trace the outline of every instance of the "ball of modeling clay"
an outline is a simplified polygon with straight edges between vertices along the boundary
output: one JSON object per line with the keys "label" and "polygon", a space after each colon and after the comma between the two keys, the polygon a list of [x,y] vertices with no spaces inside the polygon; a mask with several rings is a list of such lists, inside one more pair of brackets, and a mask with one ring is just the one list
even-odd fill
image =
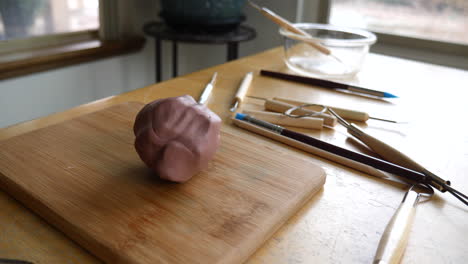
{"label": "ball of modeling clay", "polygon": [[191,96],[187,95],[183,96],[157,100],[148,104],[138,113],[134,124],[135,146],[137,152],[144,163],[158,174],[160,178],[176,182],[185,182],[202,170],[207,168],[209,162],[213,157],[220,143],[220,135],[221,119],[214,113],[206,107],[197,103]]}

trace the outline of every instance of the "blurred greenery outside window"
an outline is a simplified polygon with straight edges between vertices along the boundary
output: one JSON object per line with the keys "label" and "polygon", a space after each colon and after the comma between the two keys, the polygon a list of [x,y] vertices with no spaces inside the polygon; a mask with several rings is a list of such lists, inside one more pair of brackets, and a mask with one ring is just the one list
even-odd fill
{"label": "blurred greenery outside window", "polygon": [[57,44],[61,42],[70,42],[71,40],[97,38],[97,34],[99,27],[99,0],[0,0],[0,53],[18,49],[28,48],[32,48],[43,45]]}
{"label": "blurred greenery outside window", "polygon": [[327,0],[321,5],[320,12],[327,15],[321,17],[321,22],[328,23],[341,26],[363,28],[376,33],[378,37],[378,43],[403,46],[411,48],[424,49],[454,55],[468,56],[468,0]]}

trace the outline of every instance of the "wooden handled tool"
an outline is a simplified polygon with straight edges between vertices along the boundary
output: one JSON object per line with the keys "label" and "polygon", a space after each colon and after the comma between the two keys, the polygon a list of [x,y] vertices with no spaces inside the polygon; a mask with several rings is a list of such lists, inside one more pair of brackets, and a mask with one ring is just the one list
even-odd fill
{"label": "wooden handled tool", "polygon": [[406,155],[391,146],[368,134],[364,132],[356,126],[354,124],[350,124],[350,126],[347,130],[350,134],[356,137],[384,159],[395,164],[420,172],[424,173],[424,174],[432,177],[431,185],[443,192],[447,191],[443,185],[450,185],[450,182],[442,179],[426,169],[421,165],[416,162]]}
{"label": "wooden handled tool", "polygon": [[450,182],[444,180],[432,173],[416,162],[409,157],[399,151],[391,146],[376,138],[366,133],[359,128],[355,124],[349,123],[342,118],[332,109],[328,109],[330,113],[337,117],[338,122],[347,128],[347,132],[352,135],[358,139],[370,148],[384,159],[395,164],[411,169],[415,171],[424,173],[426,175],[431,177],[431,185],[440,191],[446,191],[446,185],[450,185]]}
{"label": "wooden handled tool", "polygon": [[[385,119],[375,117],[371,117],[368,113],[355,110],[348,109],[335,107],[334,106],[322,105],[331,108],[339,115],[343,118],[347,119],[361,122],[365,122],[370,119],[373,119],[387,122],[396,123],[398,123],[396,121]],[[275,97],[272,99],[279,101],[288,103],[296,105],[311,104],[310,102],[304,102],[290,99]],[[318,111],[322,108],[319,106],[307,106],[306,109],[310,109],[316,111]]]}
{"label": "wooden handled tool", "polygon": [[413,220],[415,212],[415,207],[419,199],[419,195],[417,192],[409,190],[406,194],[400,206],[395,213],[388,224],[381,238],[373,264],[395,264],[399,263],[406,247],[407,242],[409,235],[411,224]]}
{"label": "wooden handled tool", "polygon": [[[405,195],[399,207],[387,225],[385,230],[380,240],[379,245],[374,260],[373,264],[396,264],[400,263],[401,258],[405,250],[414,216],[415,212],[416,206],[422,194],[414,189],[416,187],[412,186]],[[433,194],[433,190],[428,187],[427,191],[423,192],[430,196]]]}
{"label": "wooden handled tool", "polygon": [[[312,117],[316,117],[323,118],[325,126],[326,125],[331,126],[335,126],[337,122],[337,120],[335,117],[325,113],[321,113],[306,109],[298,109],[293,112],[293,114],[300,115],[313,114],[317,114]],[[288,103],[282,102],[275,100],[266,99],[264,105],[266,110],[282,113],[296,106]]]}
{"label": "wooden handled tool", "polygon": [[[353,110],[323,105],[324,106],[332,109],[343,118],[363,122],[367,121],[369,119],[369,115],[367,113]],[[289,99],[274,97],[273,100],[284,102],[295,105],[312,104],[308,102],[303,102]],[[307,106],[306,109],[309,109],[315,111],[319,111],[323,108],[321,107],[317,105],[318,106]]]}
{"label": "wooden handled tool", "polygon": [[316,49],[324,54],[329,55],[331,54],[331,51],[316,41],[314,41],[310,35],[306,32],[295,26],[287,20],[278,15],[269,9],[264,7],[261,7],[250,1],[249,0],[249,4],[275,23],[291,32],[304,36],[304,38],[292,36],[289,37],[305,42]]}
{"label": "wooden handled tool", "polygon": [[217,72],[215,72],[212,77],[210,81],[206,86],[201,95],[198,101],[199,104],[206,105],[210,97],[215,84],[217,79]]}
{"label": "wooden handled tool", "polygon": [[376,177],[385,179],[389,178],[389,174],[377,169],[362,163],[354,161],[345,157],[338,155],[332,153],[327,151],[298,141],[278,134],[271,131],[244,121],[233,118],[232,121],[235,125],[239,127],[260,135],[267,137],[271,139],[285,144],[290,146],[304,151],[324,158],[343,165],[357,170],[368,174]]}
{"label": "wooden handled tool", "polygon": [[[386,172],[391,173],[390,177],[385,177],[395,179],[399,182],[407,183],[412,182],[420,183],[427,186],[427,177],[425,174],[411,170],[407,168],[394,164],[384,160],[355,152],[326,142],[299,132],[294,131],[250,116],[242,113],[236,113],[235,119],[247,122],[261,128],[301,143],[311,146],[356,162],[358,162]],[[400,177],[391,177],[397,175]],[[405,180],[402,181],[402,176]]]}
{"label": "wooden handled tool", "polygon": [[321,118],[310,117],[296,118],[289,117],[279,113],[268,112],[264,111],[247,110],[243,110],[243,113],[247,114],[261,120],[275,124],[280,125],[295,127],[314,129],[323,129],[323,119]]}
{"label": "wooden handled tool", "polygon": [[233,100],[233,105],[230,109],[231,112],[235,112],[242,102],[248,90],[253,79],[253,72],[250,72],[246,74],[239,87]]}

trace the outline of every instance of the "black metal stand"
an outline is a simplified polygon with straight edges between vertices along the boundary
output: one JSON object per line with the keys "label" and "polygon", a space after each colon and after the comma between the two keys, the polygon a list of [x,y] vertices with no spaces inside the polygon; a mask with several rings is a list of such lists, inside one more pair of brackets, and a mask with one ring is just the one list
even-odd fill
{"label": "black metal stand", "polygon": [[173,77],[178,76],[178,50],[177,43],[181,42],[207,44],[227,44],[227,61],[238,59],[238,50],[240,42],[251,40],[256,37],[256,30],[243,24],[233,30],[228,32],[219,33],[209,32],[201,30],[197,31],[190,30],[192,31],[175,30],[169,27],[164,22],[150,22],[145,24],[143,30],[147,35],[155,38],[155,63],[156,67],[155,72],[156,78],[156,82],[160,82],[162,78],[162,40],[167,40],[172,41],[172,69]]}

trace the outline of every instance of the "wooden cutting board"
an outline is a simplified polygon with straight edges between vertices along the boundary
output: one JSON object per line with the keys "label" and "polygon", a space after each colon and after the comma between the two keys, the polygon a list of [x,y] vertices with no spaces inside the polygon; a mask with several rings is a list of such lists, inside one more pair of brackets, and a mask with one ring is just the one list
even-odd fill
{"label": "wooden cutting board", "polygon": [[132,130],[134,118],[144,104],[131,102],[118,105],[52,126],[25,134],[0,142],[0,183],[2,188],[98,257],[109,263],[239,263],[245,260],[325,183],[324,170],[306,160],[279,153],[272,153],[268,146],[244,139],[240,130],[237,135],[223,131],[221,146],[208,169],[182,185],[158,180],[141,162],[133,147],[134,136]]}

